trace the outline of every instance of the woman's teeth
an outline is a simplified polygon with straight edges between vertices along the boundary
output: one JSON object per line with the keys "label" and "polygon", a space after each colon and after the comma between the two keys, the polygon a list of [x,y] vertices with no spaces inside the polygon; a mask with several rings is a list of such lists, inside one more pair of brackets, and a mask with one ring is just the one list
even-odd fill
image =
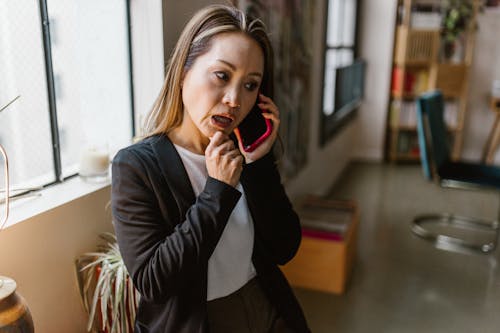
{"label": "woman's teeth", "polygon": [[214,120],[218,123],[225,125],[229,125],[232,121],[233,120],[227,117],[221,116],[213,116]]}

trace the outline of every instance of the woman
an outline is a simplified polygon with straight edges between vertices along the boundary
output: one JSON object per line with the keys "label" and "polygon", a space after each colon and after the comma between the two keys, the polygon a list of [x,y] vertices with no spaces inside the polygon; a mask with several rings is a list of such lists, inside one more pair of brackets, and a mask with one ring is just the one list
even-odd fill
{"label": "woman", "polygon": [[[262,22],[251,19],[235,8],[214,4],[198,12],[185,27],[171,58],[163,88],[149,116],[146,139],[119,152],[113,160],[112,202],[116,233],[123,258],[135,285],[141,295],[135,326],[136,332],[309,332],[301,309],[286,280],[277,266],[291,260],[298,248],[301,237],[299,221],[282,187],[271,149],[277,137],[279,125],[279,112],[272,100],[272,50]],[[256,102],[273,125],[272,134],[252,152],[246,152],[230,138],[234,130],[250,111]]]}

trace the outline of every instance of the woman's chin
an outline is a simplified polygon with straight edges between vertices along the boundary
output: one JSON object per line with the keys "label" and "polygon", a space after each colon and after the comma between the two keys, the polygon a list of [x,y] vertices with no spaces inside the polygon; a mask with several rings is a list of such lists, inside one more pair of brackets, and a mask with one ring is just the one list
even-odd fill
{"label": "woman's chin", "polygon": [[209,139],[210,138],[218,132],[222,132],[227,135],[230,135],[233,131],[233,129],[231,128],[225,128],[213,127],[205,133]]}

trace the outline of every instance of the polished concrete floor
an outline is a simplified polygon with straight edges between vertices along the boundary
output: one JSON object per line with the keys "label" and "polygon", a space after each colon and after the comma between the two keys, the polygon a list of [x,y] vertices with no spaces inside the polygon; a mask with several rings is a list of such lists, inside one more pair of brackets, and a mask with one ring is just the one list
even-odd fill
{"label": "polished concrete floor", "polygon": [[350,165],[333,188],[329,197],[356,199],[360,207],[361,215],[355,266],[345,294],[336,295],[295,288],[296,295],[303,307],[312,331],[316,333],[344,332],[349,333],[380,333],[432,332],[441,333],[500,332],[500,275],[499,271],[500,247],[490,255],[451,252],[436,248],[430,243],[412,234],[409,227],[413,217],[418,214],[432,212],[451,212],[489,219],[497,219],[498,193],[444,189],[424,179],[418,165],[394,165],[357,162]]}

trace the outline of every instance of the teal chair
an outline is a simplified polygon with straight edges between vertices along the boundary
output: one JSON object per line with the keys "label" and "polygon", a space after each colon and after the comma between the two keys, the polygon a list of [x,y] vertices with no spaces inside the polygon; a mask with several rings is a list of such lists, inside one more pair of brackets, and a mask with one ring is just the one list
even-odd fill
{"label": "teal chair", "polygon": [[[488,189],[500,191],[500,167],[482,164],[451,160],[447,131],[443,116],[444,110],[443,94],[439,91],[433,91],[420,96],[417,100],[417,126],[421,163],[424,175],[429,180],[435,180],[440,185],[444,187],[478,190]],[[438,247],[453,250],[461,250],[485,253],[493,251],[496,247],[498,237],[499,221],[487,221],[445,213],[438,214],[428,214],[417,216],[412,222],[412,230],[415,234],[432,242]]]}

